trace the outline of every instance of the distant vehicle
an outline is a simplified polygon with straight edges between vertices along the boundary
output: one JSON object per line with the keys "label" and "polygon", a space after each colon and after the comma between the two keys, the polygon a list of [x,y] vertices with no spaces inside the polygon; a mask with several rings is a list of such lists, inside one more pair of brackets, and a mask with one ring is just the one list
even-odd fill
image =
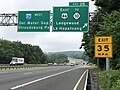
{"label": "distant vehicle", "polygon": [[75,64],[73,63],[71,63],[70,66],[75,66]]}
{"label": "distant vehicle", "polygon": [[57,65],[57,63],[54,63],[54,65]]}
{"label": "distant vehicle", "polygon": [[53,65],[53,63],[48,63],[48,65]]}
{"label": "distant vehicle", "polygon": [[12,57],[12,61],[10,62],[10,66],[15,65],[23,65],[24,63],[24,58],[22,58]]}
{"label": "distant vehicle", "polygon": [[65,62],[64,65],[67,65]]}

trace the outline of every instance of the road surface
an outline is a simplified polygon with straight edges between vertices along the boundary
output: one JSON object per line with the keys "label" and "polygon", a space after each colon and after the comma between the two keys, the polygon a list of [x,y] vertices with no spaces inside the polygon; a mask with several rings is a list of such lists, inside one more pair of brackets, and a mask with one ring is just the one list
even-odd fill
{"label": "road surface", "polygon": [[[85,82],[86,74],[86,68],[82,68],[78,66],[77,67],[63,66],[56,66],[54,67],[46,67],[30,69],[18,70],[10,70],[0,71],[0,90],[78,90],[78,88],[80,88],[79,90],[83,90]],[[81,79],[81,81],[78,87],[75,89],[77,82]],[[84,73],[85,74],[82,78],[82,80],[81,77]]]}

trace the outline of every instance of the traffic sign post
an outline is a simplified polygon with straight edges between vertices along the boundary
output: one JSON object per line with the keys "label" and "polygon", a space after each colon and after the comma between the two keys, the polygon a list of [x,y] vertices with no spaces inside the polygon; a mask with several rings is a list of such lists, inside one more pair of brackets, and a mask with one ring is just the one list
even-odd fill
{"label": "traffic sign post", "polygon": [[97,59],[100,58],[106,58],[106,69],[108,73],[108,83],[109,87],[108,88],[110,87],[110,62],[109,58],[112,58],[112,37],[110,36],[98,36],[96,37],[95,38],[95,56]]}
{"label": "traffic sign post", "polygon": [[18,32],[50,32],[50,11],[19,11],[18,14]]}
{"label": "traffic sign post", "polygon": [[52,27],[53,32],[83,32],[88,31],[89,25],[89,17],[88,10],[88,6],[84,7],[78,7],[74,6],[76,7],[54,7],[53,10],[53,29]]}
{"label": "traffic sign post", "polygon": [[106,70],[108,73],[108,87],[109,85],[108,90],[110,89],[110,62],[109,58],[106,58]]}

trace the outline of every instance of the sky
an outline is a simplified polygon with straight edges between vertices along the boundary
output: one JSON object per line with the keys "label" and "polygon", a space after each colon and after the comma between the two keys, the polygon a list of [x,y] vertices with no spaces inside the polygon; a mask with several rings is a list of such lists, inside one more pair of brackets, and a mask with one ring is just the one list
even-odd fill
{"label": "sky", "polygon": [[[17,32],[17,26],[7,26],[9,27],[4,26],[0,26],[0,38],[2,39],[6,39],[12,41],[20,41],[25,44],[38,45],[43,51],[44,52],[51,52],[68,51],[72,51],[72,50],[76,51],[77,50],[82,51],[85,49],[79,49],[79,46],[80,48],[82,41],[81,43],[83,36],[83,32]],[[51,10],[52,13],[53,7],[54,6],[69,6],[69,2],[89,2],[89,12],[93,12],[96,8],[93,1],[89,0],[0,0],[0,14],[7,13],[18,13],[18,11],[34,11],[39,10],[37,11]]]}

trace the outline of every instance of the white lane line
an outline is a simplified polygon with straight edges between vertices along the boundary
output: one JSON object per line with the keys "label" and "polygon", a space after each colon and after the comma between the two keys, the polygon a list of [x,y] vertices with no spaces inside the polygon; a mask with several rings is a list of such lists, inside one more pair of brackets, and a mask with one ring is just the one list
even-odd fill
{"label": "white lane line", "polygon": [[23,87],[30,84],[43,80],[56,76],[64,73],[69,72],[73,70],[77,69],[79,68],[76,68],[72,69],[61,72],[48,76],[34,80],[20,85],[18,85],[9,89],[13,90],[21,87]]}
{"label": "white lane line", "polygon": [[73,89],[73,90],[77,90],[77,88],[83,77],[87,71],[87,69],[82,75],[78,81]]}
{"label": "white lane line", "polygon": [[32,74],[32,72],[31,72],[22,73],[25,75],[28,74]]}
{"label": "white lane line", "polygon": [[0,72],[0,74],[8,73],[10,72]]}
{"label": "white lane line", "polygon": [[85,80],[84,90],[86,90],[87,83],[88,75],[88,71],[87,69],[86,81]]}

